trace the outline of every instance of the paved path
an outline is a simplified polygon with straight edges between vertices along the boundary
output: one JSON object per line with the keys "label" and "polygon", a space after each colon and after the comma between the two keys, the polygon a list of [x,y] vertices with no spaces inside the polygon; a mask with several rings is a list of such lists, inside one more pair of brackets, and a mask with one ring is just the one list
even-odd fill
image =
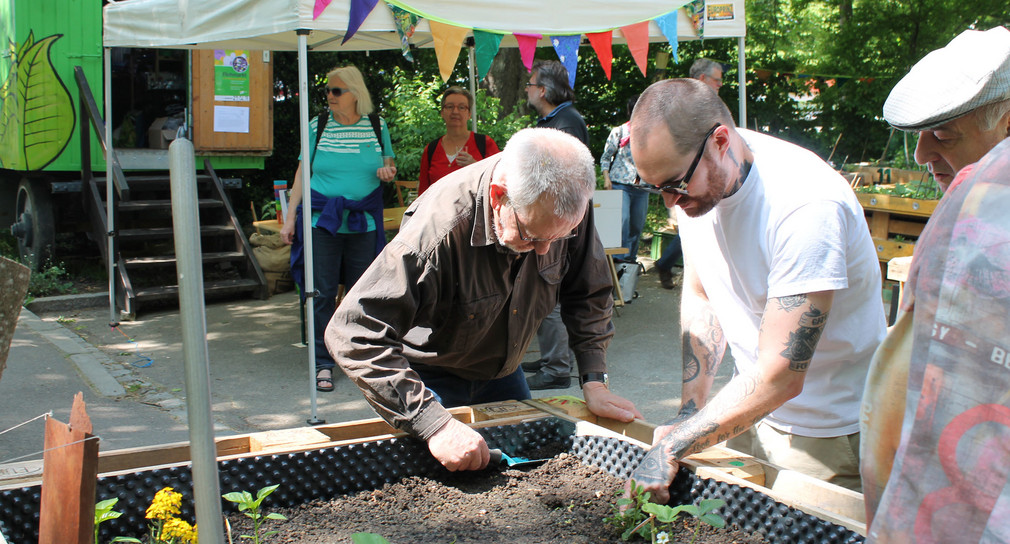
{"label": "paved path", "polygon": [[[141,312],[136,321],[109,328],[107,306],[56,312],[22,312],[5,372],[0,377],[0,432],[51,411],[58,420],[66,422],[74,393],[82,390],[102,451],[189,440],[185,419],[185,392],[180,317],[177,309]],[[312,413],[309,399],[311,382],[306,349],[298,346],[301,337],[296,294],[284,293],[265,301],[247,300],[212,303],[206,307],[207,336],[213,409],[218,436],[303,426]],[[614,315],[616,333],[608,354],[611,389],[634,401],[650,423],[659,423],[672,416],[679,405],[680,377],[679,293],[662,289],[654,272],[642,276],[637,289],[641,296]],[[317,416],[331,423],[375,417],[358,389],[338,372],[334,391],[317,395]],[[0,436],[0,464],[22,456],[40,460],[43,434],[42,420],[36,420]],[[576,382],[569,389],[533,392],[535,397],[563,394],[582,396]],[[727,361],[720,370],[717,387],[728,381],[733,365]],[[535,342],[526,360],[535,360],[538,355]]]}

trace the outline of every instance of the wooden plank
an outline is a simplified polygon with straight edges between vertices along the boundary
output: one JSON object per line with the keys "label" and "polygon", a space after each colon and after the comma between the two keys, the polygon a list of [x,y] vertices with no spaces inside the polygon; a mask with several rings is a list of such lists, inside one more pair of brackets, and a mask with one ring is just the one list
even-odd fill
{"label": "wooden plank", "polygon": [[330,441],[328,436],[313,428],[305,427],[299,428],[275,430],[255,433],[249,437],[250,452],[267,453],[285,450],[294,447],[306,445],[315,445]]}
{"label": "wooden plank", "polygon": [[89,544],[94,541],[94,516],[97,475],[98,441],[92,434],[92,424],[86,412],[83,393],[79,392],[74,396],[69,425],[50,418],[46,418],[43,463],[44,467],[41,491],[39,522],[39,544]]}
{"label": "wooden plank", "polygon": [[885,239],[889,237],[890,223],[890,213],[879,211],[875,211],[870,214],[868,219],[870,232],[872,237],[877,238]]}
{"label": "wooden plank", "polygon": [[901,257],[912,256],[915,244],[912,242],[900,242],[892,240],[886,240],[873,237],[873,243],[880,262],[885,263],[896,257]]}
{"label": "wooden plank", "polygon": [[[215,101],[215,50],[193,51],[192,66],[193,143],[197,154],[211,151],[226,152],[271,152],[273,147],[273,63],[265,60],[270,58],[270,52],[247,50],[249,101]],[[249,118],[248,133],[215,131],[215,106],[247,109]]]}
{"label": "wooden plank", "polygon": [[926,223],[922,221],[911,221],[902,219],[892,216],[889,222],[888,231],[888,235],[897,235],[917,237],[921,235],[923,229]]}
{"label": "wooden plank", "polygon": [[931,200],[907,198],[884,194],[864,193],[856,193],[857,198],[865,211],[882,211],[911,216],[928,218],[933,213],[939,200]]}
{"label": "wooden plank", "polygon": [[475,422],[477,422],[534,415],[542,415],[541,411],[535,407],[529,405],[519,401],[511,400],[499,402],[481,404],[472,406]]}

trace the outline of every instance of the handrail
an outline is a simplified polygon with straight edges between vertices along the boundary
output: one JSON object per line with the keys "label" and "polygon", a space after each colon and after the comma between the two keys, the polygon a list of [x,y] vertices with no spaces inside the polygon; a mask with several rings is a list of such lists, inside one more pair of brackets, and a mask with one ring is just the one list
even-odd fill
{"label": "handrail", "polygon": [[125,200],[130,200],[130,189],[118,158],[105,139],[105,122],[99,114],[99,109],[81,66],[74,66],[75,79],[80,91],[80,106],[82,110],[82,130],[80,135],[82,170],[82,174],[90,179],[92,175],[90,151],[90,140],[84,127],[85,122],[89,121],[97,138],[107,162],[111,162],[114,187],[120,199]]}

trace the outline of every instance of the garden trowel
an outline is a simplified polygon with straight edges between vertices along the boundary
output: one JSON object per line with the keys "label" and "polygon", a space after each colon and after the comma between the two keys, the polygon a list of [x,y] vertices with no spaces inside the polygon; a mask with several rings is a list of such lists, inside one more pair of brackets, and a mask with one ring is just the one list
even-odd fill
{"label": "garden trowel", "polygon": [[548,461],[550,459],[530,459],[523,457],[514,457],[504,453],[501,449],[490,449],[491,458],[488,466],[495,466],[506,465],[511,468],[514,467],[521,467],[534,466]]}

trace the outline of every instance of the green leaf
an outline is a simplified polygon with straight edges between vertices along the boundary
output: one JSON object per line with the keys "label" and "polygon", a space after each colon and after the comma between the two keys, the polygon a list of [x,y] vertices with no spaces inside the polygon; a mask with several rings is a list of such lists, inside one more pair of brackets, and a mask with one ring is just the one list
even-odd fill
{"label": "green leaf", "polygon": [[720,499],[707,499],[699,502],[700,513],[705,514],[713,511],[725,505],[725,501]]}
{"label": "green leaf", "polygon": [[119,536],[114,538],[109,542],[112,543],[124,542],[138,544],[144,544],[141,540],[131,537],[125,537]]}
{"label": "green leaf", "polygon": [[242,492],[231,492],[224,495],[223,494],[223,498],[231,502],[236,503],[241,503],[245,502]]}
{"label": "green leaf", "polygon": [[289,519],[284,516],[284,515],[277,513],[270,513],[265,516],[266,519],[281,520],[286,520]]}
{"label": "green leaf", "polygon": [[96,503],[95,507],[96,511],[108,511],[112,509],[117,503],[119,499],[117,498],[108,499]]}
{"label": "green leaf", "polygon": [[714,527],[719,528],[723,528],[726,524],[725,520],[721,516],[714,514],[708,514],[702,514],[698,519]]}
{"label": "green leaf", "polygon": [[352,541],[355,544],[390,544],[388,540],[378,534],[370,533],[356,533],[351,535]]}
{"label": "green leaf", "polygon": [[267,496],[274,492],[279,486],[279,483],[274,485],[265,487],[259,490],[257,494],[257,499],[261,501]]}
{"label": "green leaf", "polygon": [[76,119],[71,95],[53,66],[50,57],[51,45],[63,34],[55,34],[33,43],[31,34],[20,48],[16,64],[8,75],[8,79],[3,86],[3,106],[0,112],[0,163],[6,168],[29,170],[38,170],[53,161],[65,148],[74,130]]}

